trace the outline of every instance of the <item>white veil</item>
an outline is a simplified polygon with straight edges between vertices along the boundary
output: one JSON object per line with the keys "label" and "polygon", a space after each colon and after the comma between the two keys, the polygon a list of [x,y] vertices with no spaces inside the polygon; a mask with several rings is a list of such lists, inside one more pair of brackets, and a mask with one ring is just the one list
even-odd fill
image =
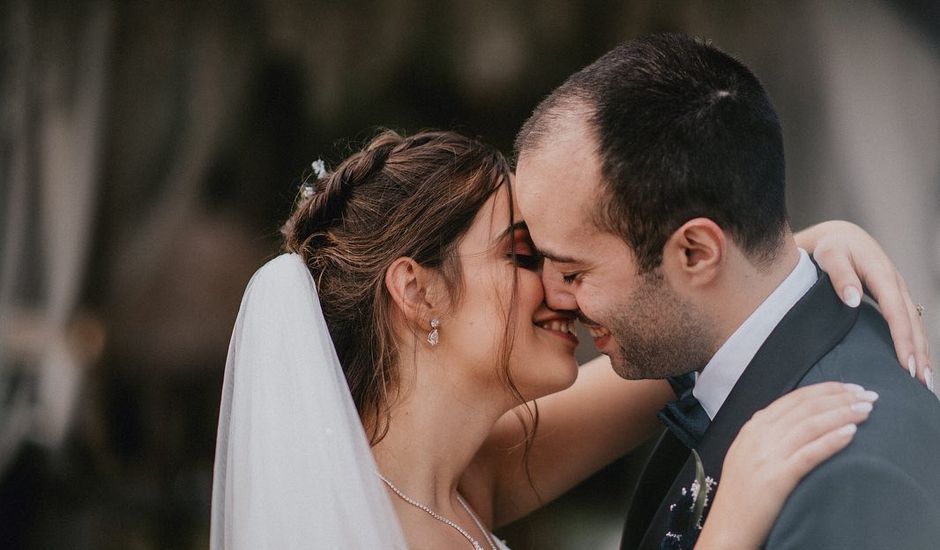
{"label": "white veil", "polygon": [[376,466],[324,320],[313,279],[298,254],[283,254],[259,269],[248,284],[234,328],[225,369],[214,471],[211,520],[211,550],[323,548],[366,549],[407,548],[387,493],[376,475]]}

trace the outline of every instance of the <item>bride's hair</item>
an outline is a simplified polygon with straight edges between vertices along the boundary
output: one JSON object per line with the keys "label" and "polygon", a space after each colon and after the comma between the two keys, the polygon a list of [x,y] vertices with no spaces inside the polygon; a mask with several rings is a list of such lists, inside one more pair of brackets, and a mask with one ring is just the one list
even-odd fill
{"label": "bride's hair", "polygon": [[[312,193],[303,194],[282,230],[285,250],[301,254],[316,283],[324,315],[356,406],[373,445],[382,439],[388,428],[388,408],[399,387],[399,353],[392,324],[392,302],[384,282],[386,269],[398,257],[409,257],[425,267],[439,270],[453,304],[459,301],[462,282],[457,246],[485,202],[501,185],[510,185],[511,168],[502,154],[488,145],[452,132],[428,131],[405,138],[392,131],[385,131],[318,180]],[[521,404],[525,401],[509,376],[508,361],[513,339],[510,320],[515,310],[516,280],[507,313],[505,334],[497,360],[504,383]],[[531,428],[523,421],[527,442],[537,423],[537,412],[530,411]],[[512,213],[511,192],[508,207]]]}

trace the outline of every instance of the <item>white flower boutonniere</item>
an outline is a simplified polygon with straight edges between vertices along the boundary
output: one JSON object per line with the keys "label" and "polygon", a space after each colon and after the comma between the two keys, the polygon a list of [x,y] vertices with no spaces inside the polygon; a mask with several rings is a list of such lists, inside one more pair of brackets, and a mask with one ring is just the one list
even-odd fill
{"label": "white flower boutonniere", "polygon": [[713,493],[717,483],[713,478],[705,475],[703,463],[698,453],[693,448],[692,452],[695,460],[696,476],[690,486],[682,488],[679,501],[670,505],[670,513],[669,528],[661,545],[661,550],[692,550],[699,534]]}

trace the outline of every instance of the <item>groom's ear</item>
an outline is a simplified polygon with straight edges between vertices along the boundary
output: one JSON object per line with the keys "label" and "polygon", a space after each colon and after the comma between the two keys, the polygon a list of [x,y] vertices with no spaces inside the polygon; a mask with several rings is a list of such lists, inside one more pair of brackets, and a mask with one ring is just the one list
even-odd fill
{"label": "groom's ear", "polygon": [[391,297],[404,319],[411,325],[425,325],[430,312],[439,311],[442,307],[439,289],[439,278],[430,270],[408,257],[401,257],[392,262],[385,274],[385,285]]}
{"label": "groom's ear", "polygon": [[709,218],[694,218],[684,224],[669,237],[664,248],[663,259],[664,270],[681,279],[686,286],[702,286],[711,283],[719,274],[721,265],[727,253],[727,237],[721,228]]}

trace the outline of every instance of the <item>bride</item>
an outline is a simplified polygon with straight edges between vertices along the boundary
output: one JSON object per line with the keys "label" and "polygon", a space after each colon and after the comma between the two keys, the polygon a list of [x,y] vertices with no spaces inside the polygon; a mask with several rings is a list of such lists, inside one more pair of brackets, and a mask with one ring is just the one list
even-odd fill
{"label": "bride", "polygon": [[[282,230],[286,253],[261,268],[248,285],[234,329],[225,372],[213,487],[211,544],[214,549],[305,548],[452,548],[505,549],[491,530],[528,514],[651,437],[659,427],[655,413],[675,396],[665,380],[625,381],[615,374],[604,357],[578,368],[573,314],[551,310],[544,303],[539,257],[514,206],[509,165],[497,150],[450,132],[423,132],[407,138],[387,130],[328,174],[322,173],[302,189],[296,208]],[[801,389],[778,400],[739,435],[726,460],[725,473],[695,548],[759,548],[788,494],[808,471],[847,445],[877,396],[856,386],[831,383]],[[836,234],[797,235],[800,245],[812,252],[820,239],[852,246],[828,264],[849,273],[846,254],[887,260],[866,234],[839,226]]]}

